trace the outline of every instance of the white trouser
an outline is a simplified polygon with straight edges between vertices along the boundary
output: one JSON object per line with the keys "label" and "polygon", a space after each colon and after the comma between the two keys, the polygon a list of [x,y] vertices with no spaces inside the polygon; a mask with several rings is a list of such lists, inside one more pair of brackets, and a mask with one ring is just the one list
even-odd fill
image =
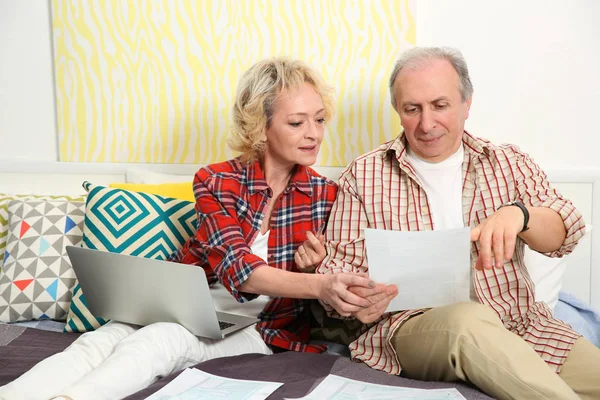
{"label": "white trouser", "polygon": [[46,400],[59,395],[69,396],[74,400],[113,400],[123,398],[148,386],[159,378],[206,360],[247,353],[273,354],[261,338],[254,325],[219,340],[198,338],[180,325],[172,323],[157,323],[138,329],[122,323],[110,322],[96,331],[85,333],[62,352],[54,355],[40,362],[22,376],[0,389],[0,399],[9,400]]}

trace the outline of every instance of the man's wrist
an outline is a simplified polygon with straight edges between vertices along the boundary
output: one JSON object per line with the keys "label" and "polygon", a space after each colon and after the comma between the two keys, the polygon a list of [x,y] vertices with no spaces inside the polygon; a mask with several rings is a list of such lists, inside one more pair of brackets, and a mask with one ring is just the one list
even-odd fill
{"label": "man's wrist", "polygon": [[524,204],[522,202],[518,201],[511,201],[500,206],[498,209],[508,206],[512,206],[517,207],[522,211],[523,215],[523,226],[520,232],[518,233],[523,233],[529,229],[528,222],[529,224],[530,215],[528,210]]}

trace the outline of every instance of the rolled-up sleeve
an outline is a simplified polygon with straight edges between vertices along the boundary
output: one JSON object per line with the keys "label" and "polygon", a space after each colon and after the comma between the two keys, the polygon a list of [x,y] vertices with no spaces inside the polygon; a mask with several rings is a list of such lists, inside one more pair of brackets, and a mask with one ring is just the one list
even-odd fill
{"label": "rolled-up sleeve", "polygon": [[575,247],[585,232],[585,223],[581,214],[570,200],[563,197],[549,182],[546,175],[541,169],[527,154],[522,152],[515,146],[511,146],[511,150],[515,152],[516,162],[516,186],[519,199],[526,205],[534,207],[546,207],[551,209],[558,213],[562,219],[566,232],[565,238],[561,246],[557,250],[550,252],[542,253],[550,257],[561,257],[570,253]]}
{"label": "rolled-up sleeve", "polygon": [[243,292],[239,290],[250,276],[254,270],[266,264],[265,260],[253,254],[244,237],[241,226],[234,214],[235,210],[228,210],[223,203],[224,197],[234,195],[222,188],[218,188],[218,197],[214,185],[215,181],[210,171],[203,168],[196,174],[193,185],[196,198],[196,208],[198,219],[198,228],[194,237],[187,242],[174,258],[189,264],[208,264],[211,270],[206,272],[210,281],[219,280],[230,292],[238,302],[245,302],[254,299],[257,295]]}

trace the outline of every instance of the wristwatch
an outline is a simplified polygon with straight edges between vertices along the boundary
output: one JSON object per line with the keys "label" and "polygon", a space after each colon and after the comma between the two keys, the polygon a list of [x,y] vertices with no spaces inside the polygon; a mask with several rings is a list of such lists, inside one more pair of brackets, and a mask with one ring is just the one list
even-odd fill
{"label": "wristwatch", "polygon": [[528,230],[529,229],[528,225],[529,219],[529,213],[527,209],[523,203],[519,201],[512,201],[504,204],[499,207],[498,210],[503,207],[510,206],[516,206],[520,208],[524,215],[524,221],[522,230],[519,232],[521,233]]}

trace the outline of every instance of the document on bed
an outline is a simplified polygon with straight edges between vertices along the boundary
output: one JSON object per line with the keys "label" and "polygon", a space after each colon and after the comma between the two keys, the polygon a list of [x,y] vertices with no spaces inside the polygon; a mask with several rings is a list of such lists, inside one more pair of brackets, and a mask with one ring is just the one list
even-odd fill
{"label": "document on bed", "polygon": [[377,283],[397,284],[398,294],[390,303],[386,311],[395,311],[435,307],[470,300],[471,273],[470,250],[470,228],[433,231],[398,231],[374,229],[365,229],[365,240],[370,277]]}
{"label": "document on bed", "polygon": [[192,368],[188,368],[160,390],[145,399],[148,400],[204,400],[221,398],[231,400],[264,400],[280,387],[284,383],[232,379],[213,375],[197,369]]}
{"label": "document on bed", "polygon": [[285,399],[288,400],[319,400],[323,399],[338,400],[384,400],[407,399],[430,400],[466,400],[459,391],[453,388],[447,389],[419,389],[377,384],[368,383],[350,379],[334,375],[328,375],[315,389],[306,396],[295,399]]}

